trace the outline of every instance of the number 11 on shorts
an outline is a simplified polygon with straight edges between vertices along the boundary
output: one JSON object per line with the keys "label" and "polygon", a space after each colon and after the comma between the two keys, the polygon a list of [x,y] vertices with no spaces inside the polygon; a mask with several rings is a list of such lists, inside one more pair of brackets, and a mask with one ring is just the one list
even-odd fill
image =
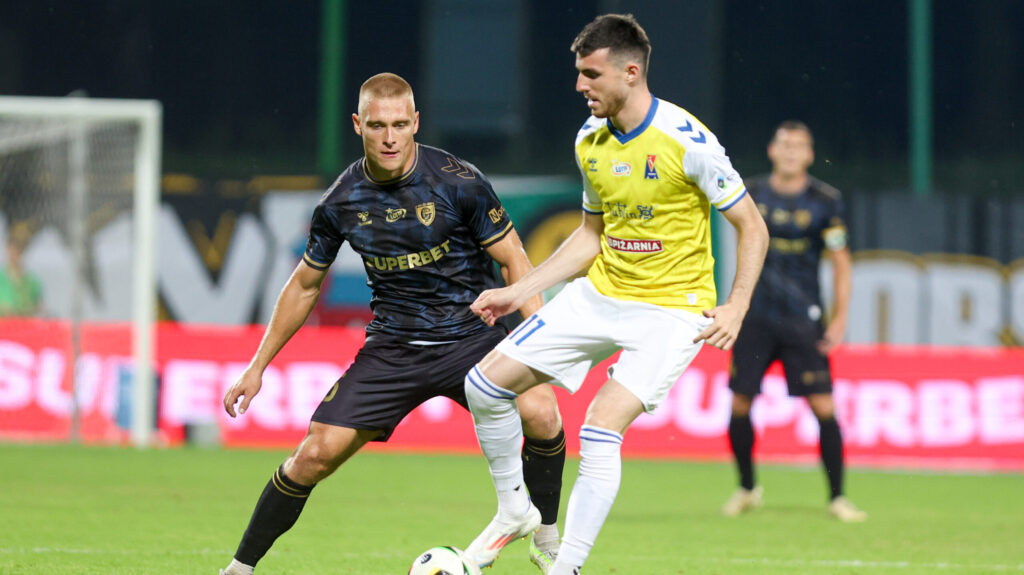
{"label": "number 11 on shorts", "polygon": [[545,325],[545,322],[535,314],[534,314],[519,326],[510,334],[510,338],[513,339],[513,343],[518,346],[526,339],[539,329]]}

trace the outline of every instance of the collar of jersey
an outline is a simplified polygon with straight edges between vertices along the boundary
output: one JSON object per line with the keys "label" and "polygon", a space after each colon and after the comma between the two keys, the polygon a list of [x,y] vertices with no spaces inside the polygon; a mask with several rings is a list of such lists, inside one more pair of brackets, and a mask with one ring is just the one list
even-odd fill
{"label": "collar of jersey", "polygon": [[411,167],[406,172],[399,176],[390,180],[378,180],[374,179],[366,163],[366,157],[363,158],[363,172],[366,178],[372,183],[383,186],[397,184],[409,178],[415,171],[418,165],[419,153],[419,144],[416,142],[414,153],[414,161]]}
{"label": "collar of jersey", "polygon": [[613,124],[610,117],[607,120],[607,126],[612,135],[622,144],[626,143],[640,135],[651,123],[657,110],[659,100],[652,95],[652,102],[644,121],[638,126],[629,132],[624,134],[617,129]]}

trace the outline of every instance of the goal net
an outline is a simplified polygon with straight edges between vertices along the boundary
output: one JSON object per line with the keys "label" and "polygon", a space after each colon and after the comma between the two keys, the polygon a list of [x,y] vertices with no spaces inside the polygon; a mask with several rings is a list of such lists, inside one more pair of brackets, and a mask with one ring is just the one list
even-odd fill
{"label": "goal net", "polygon": [[115,409],[124,416],[133,444],[148,446],[153,425],[155,396],[153,324],[156,312],[156,212],[158,208],[161,143],[161,107],[156,101],[67,98],[0,97],[0,238],[5,246],[0,255],[0,267],[16,280],[7,282],[8,304],[0,310],[0,321],[15,316],[39,316],[45,321],[21,325],[60,325],[68,340],[62,347],[70,352],[63,375],[47,375],[45,362],[35,367],[33,385],[44,389],[46,377],[61,379],[58,390],[50,395],[66,398],[71,440],[79,439],[84,385],[96,387],[95,379],[85,377],[92,367],[83,361],[83,333],[91,334],[89,326],[130,325],[130,358],[121,369],[122,404]]}

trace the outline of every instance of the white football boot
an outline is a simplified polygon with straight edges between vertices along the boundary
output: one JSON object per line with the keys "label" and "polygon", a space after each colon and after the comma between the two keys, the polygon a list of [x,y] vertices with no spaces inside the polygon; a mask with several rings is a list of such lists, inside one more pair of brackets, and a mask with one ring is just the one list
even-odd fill
{"label": "white football boot", "polygon": [[750,490],[741,487],[737,489],[722,507],[722,514],[728,517],[735,517],[746,511],[754,509],[763,505],[763,488],[759,485]]}
{"label": "white football boot", "polygon": [[524,538],[538,529],[541,523],[541,513],[531,502],[528,512],[521,516],[505,517],[497,514],[483,531],[466,549],[465,553],[481,568],[489,567],[494,561],[504,546],[516,539]]}
{"label": "white football boot", "polygon": [[557,557],[559,548],[557,538],[552,545],[547,545],[537,546],[536,534],[530,539],[529,554],[529,558],[532,563],[536,565],[544,575],[548,575],[552,568]]}
{"label": "white football boot", "polygon": [[839,496],[832,500],[829,506],[829,514],[843,522],[864,522],[867,518],[867,513],[859,509],[849,500],[842,496]]}

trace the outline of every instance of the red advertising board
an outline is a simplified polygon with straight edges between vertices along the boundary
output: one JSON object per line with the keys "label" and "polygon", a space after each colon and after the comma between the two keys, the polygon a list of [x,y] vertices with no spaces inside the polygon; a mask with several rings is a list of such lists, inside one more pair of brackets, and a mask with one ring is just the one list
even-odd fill
{"label": "red advertising board", "polygon": [[[927,467],[937,469],[1024,469],[1024,349],[950,349],[848,346],[833,355],[836,404],[851,465]],[[186,425],[218,425],[224,445],[292,447],[302,438],[313,410],[351,361],[364,339],[361,330],[342,328],[304,328],[292,339],[265,374],[263,389],[246,414],[232,420],[220,405],[223,393],[245,367],[263,334],[263,327],[219,327],[161,324],[156,335],[159,384],[158,424],[163,442],[181,442]],[[67,438],[71,413],[70,334],[65,323],[39,320],[0,320],[0,439],[61,440]],[[628,456],[721,459],[727,457],[726,431],[731,397],[727,387],[728,354],[706,346],[657,411],[641,416],[629,430],[623,450]],[[130,333],[127,325],[88,325],[83,330],[76,379],[82,438],[92,442],[122,442],[127,437],[130,378]],[[817,457],[817,424],[804,401],[787,397],[781,370],[774,365],[751,414],[758,433],[756,452],[761,461],[814,461]],[[388,444],[403,450],[478,451],[469,415],[448,399],[436,398],[419,407],[400,426]],[[558,393],[571,452],[579,446],[575,436],[590,400],[614,358],[593,369],[579,394]]]}

